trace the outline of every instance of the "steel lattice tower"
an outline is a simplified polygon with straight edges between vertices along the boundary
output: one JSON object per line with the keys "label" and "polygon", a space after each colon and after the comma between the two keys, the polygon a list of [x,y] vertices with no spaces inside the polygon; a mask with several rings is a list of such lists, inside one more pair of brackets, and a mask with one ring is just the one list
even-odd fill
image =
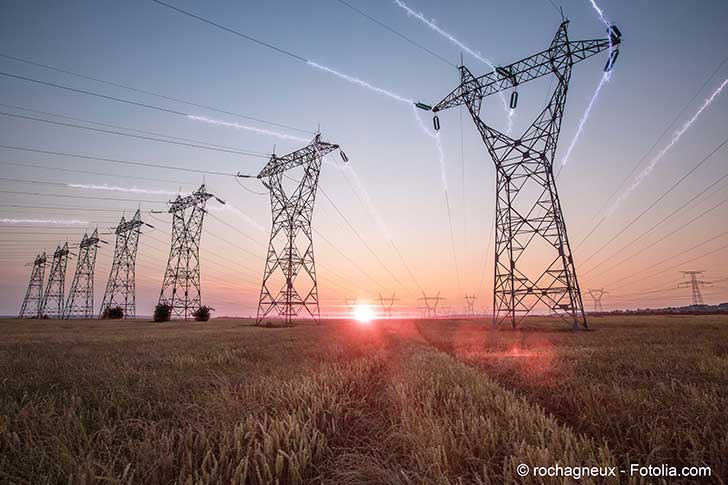
{"label": "steel lattice tower", "polygon": [[475,303],[477,299],[478,298],[474,295],[465,295],[464,298],[466,302],[466,315],[475,317]]}
{"label": "steel lattice tower", "polygon": [[201,291],[199,251],[206,204],[209,199],[214,197],[223,204],[224,202],[207,191],[203,183],[198,190],[188,196],[182,197],[178,195],[176,199],[170,202],[169,212],[173,215],[170,255],[168,261],[160,293],[159,304],[169,305],[172,309],[172,316],[188,320],[201,305]]}
{"label": "steel lattice tower", "polygon": [[40,316],[52,318],[62,318],[64,313],[65,293],[65,285],[66,271],[69,253],[68,242],[62,246],[58,245],[54,253],[51,264],[50,273],[41,305]]}
{"label": "steel lattice tower", "polygon": [[[567,33],[568,20],[561,24],[548,49],[477,78],[464,66],[460,66],[461,84],[433,108],[434,112],[462,105],[466,106],[496,166],[496,218],[493,326],[509,320],[514,328],[540,302],[574,327],[587,326],[580,289],[577,279],[553,172],[553,165],[572,67],[576,63],[608,49],[611,54],[605,70],[611,69],[619,51],[614,48],[621,42],[621,34],[615,26],[609,28],[609,38],[579,41],[569,41]],[[511,108],[515,108],[518,97],[516,86],[552,73],[558,81],[548,104],[520,138],[514,139],[487,125],[480,115],[483,98],[511,89]],[[546,262],[526,263],[529,246],[543,245],[531,255],[550,253]],[[434,117],[435,128],[439,128],[439,119]]]}
{"label": "steel lattice tower", "polygon": [[396,298],[396,294],[393,292],[391,297],[386,297],[388,298],[383,297],[381,293],[379,293],[379,301],[380,307],[385,317],[390,318],[392,317],[392,309],[395,302],[400,300]]}
{"label": "steel lattice tower", "polygon": [[[272,226],[258,308],[256,323],[258,324],[273,311],[289,325],[293,324],[294,320],[304,310],[314,321],[319,322],[320,313],[313,244],[312,219],[316,193],[323,156],[338,149],[338,145],[321,141],[321,135],[317,133],[311,143],[305,147],[281,157],[274,155],[257,176],[270,192],[272,211]],[[302,177],[289,195],[284,189],[283,182],[284,177],[294,180],[285,173],[297,167],[303,167]],[[347,161],[346,156],[341,152],[342,158]]]}
{"label": "steel lattice tower", "polygon": [[23,301],[21,307],[19,318],[39,318],[41,315],[43,296],[43,284],[47,259],[46,253],[44,252],[36,257],[33,263],[28,287]]}
{"label": "steel lattice tower", "polygon": [[82,318],[86,319],[93,318],[94,312],[94,271],[98,245],[101,241],[98,236],[98,231],[96,228],[90,237],[85,233],[79,245],[79,253],[75,273],[67,299],[64,311],[64,318],[68,319],[73,318]]}
{"label": "steel lattice tower", "polygon": [[700,280],[697,277],[705,272],[703,271],[681,271],[682,274],[690,278],[689,281],[678,284],[678,287],[682,288],[686,287],[690,287],[692,292],[692,306],[700,306],[705,304],[701,293],[700,287],[707,284],[711,284],[711,282]]}
{"label": "steel lattice tower", "polygon": [[587,292],[593,300],[594,306],[594,312],[603,312],[602,301],[602,297],[606,294],[608,294],[608,292],[602,288],[598,289],[588,289]]}
{"label": "steel lattice tower", "polygon": [[140,227],[145,224],[141,219],[141,211],[137,210],[134,217],[127,221],[123,215],[115,231],[116,239],[112,266],[102,302],[99,316],[103,316],[104,310],[118,306],[124,310],[123,318],[135,318],[135,263],[139,239],[141,232]]}
{"label": "steel lattice tower", "polygon": [[417,300],[424,303],[423,313],[424,312],[427,318],[435,318],[439,315],[437,315],[438,306],[440,302],[446,299],[440,296],[440,292],[439,291],[435,297],[427,296],[423,291],[423,296]]}

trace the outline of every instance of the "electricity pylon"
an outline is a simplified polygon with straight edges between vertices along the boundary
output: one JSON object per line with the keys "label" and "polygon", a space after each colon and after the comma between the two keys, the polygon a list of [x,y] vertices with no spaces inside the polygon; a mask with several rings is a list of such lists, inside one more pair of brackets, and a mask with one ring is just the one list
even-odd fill
{"label": "electricity pylon", "polygon": [[105,242],[100,240],[97,229],[96,228],[90,237],[85,233],[79,245],[79,253],[75,273],[66,302],[63,315],[65,319],[76,318],[82,318],[86,319],[93,318],[94,310],[94,273],[97,251],[99,242]]}
{"label": "electricity pylon", "polygon": [[705,272],[703,271],[681,271],[682,274],[689,277],[689,281],[683,282],[678,284],[678,288],[691,287],[692,293],[692,306],[704,305],[704,301],[701,292],[700,287],[707,284],[711,284],[711,282],[700,280],[697,277]]}
{"label": "electricity pylon", "polygon": [[[575,328],[588,327],[553,172],[553,165],[572,67],[576,63],[607,49],[611,55],[604,70],[612,70],[618,51],[615,47],[621,42],[621,34],[615,26],[608,28],[609,38],[570,42],[567,33],[568,20],[563,20],[548,49],[477,78],[464,66],[460,66],[461,85],[431,109],[435,112],[462,105],[466,106],[496,166],[496,219],[493,326],[509,320],[514,328],[541,302]],[[511,89],[511,109],[515,108],[518,100],[517,86],[548,74],[555,75],[557,83],[549,103],[521,137],[514,139],[488,125],[481,117],[481,105],[484,98]],[[522,256],[527,253],[548,258],[545,262],[528,262]],[[543,245],[535,251],[528,252],[529,246]],[[435,115],[435,129],[439,128],[439,119]]]}
{"label": "electricity pylon", "polygon": [[53,255],[49,276],[42,302],[40,313],[41,317],[58,318],[62,318],[64,313],[65,280],[67,264],[69,252],[67,241],[63,246],[58,245]]}
{"label": "electricity pylon", "polygon": [[173,215],[170,253],[160,293],[159,305],[167,304],[171,307],[173,316],[188,320],[201,305],[201,289],[199,251],[206,204],[209,199],[214,198],[224,205],[222,200],[207,191],[203,183],[198,190],[188,196],[182,197],[178,195],[176,199],[170,202],[169,212]]}
{"label": "electricity pylon", "polygon": [[434,318],[438,316],[437,313],[438,306],[440,302],[445,300],[445,298],[441,297],[439,291],[435,297],[427,296],[423,291],[423,296],[420,298],[418,298],[418,301],[422,301],[424,305],[423,308],[426,318]]}
{"label": "electricity pylon", "polygon": [[[317,323],[320,317],[319,299],[316,276],[311,223],[322,159],[326,154],[339,149],[338,145],[321,141],[321,135],[317,133],[311,143],[305,147],[281,157],[274,155],[257,176],[270,192],[272,211],[272,225],[257,314],[256,325],[273,311],[288,325],[292,325],[297,316],[304,310]],[[286,171],[302,166],[303,172],[300,181],[287,176]],[[284,189],[283,177],[296,181],[297,185],[289,195]],[[345,154],[341,152],[342,160],[348,161]],[[249,176],[237,174],[241,177]]]}
{"label": "electricity pylon", "polygon": [[394,297],[397,295],[393,292],[391,297],[386,297],[388,298],[383,297],[381,293],[379,293],[379,300],[380,308],[383,314],[387,318],[392,318],[392,309],[395,302],[400,300]]}
{"label": "electricity pylon", "polygon": [[141,226],[145,225],[152,227],[142,221],[140,211],[136,210],[135,216],[127,221],[123,215],[115,231],[116,239],[112,266],[99,313],[102,318],[106,309],[118,306],[123,309],[123,318],[135,318],[135,263]]}
{"label": "electricity pylon", "polygon": [[602,297],[606,294],[608,294],[608,292],[602,288],[598,289],[588,289],[587,292],[593,300],[594,306],[594,312],[603,312],[602,301]]}
{"label": "electricity pylon", "polygon": [[21,307],[19,318],[40,318],[41,314],[43,295],[43,284],[47,257],[45,252],[37,255],[33,263],[28,287],[23,301]]}
{"label": "electricity pylon", "polygon": [[474,317],[475,315],[475,302],[478,298],[474,295],[465,295],[464,298],[466,302],[466,315]]}

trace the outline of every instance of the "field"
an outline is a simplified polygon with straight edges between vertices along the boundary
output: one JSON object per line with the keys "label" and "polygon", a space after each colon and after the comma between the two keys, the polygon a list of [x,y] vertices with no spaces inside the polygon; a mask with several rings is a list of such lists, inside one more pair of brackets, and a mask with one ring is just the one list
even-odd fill
{"label": "field", "polygon": [[345,321],[285,328],[258,328],[238,320],[216,320],[206,323],[153,324],[148,322],[0,321],[0,482],[19,483],[487,483],[543,483],[548,479],[517,476],[517,464],[598,466],[639,464],[710,465],[715,483],[728,476],[728,316],[677,317],[593,317],[591,331],[573,333],[533,319],[524,331],[494,331],[472,321],[389,321],[366,325]]}

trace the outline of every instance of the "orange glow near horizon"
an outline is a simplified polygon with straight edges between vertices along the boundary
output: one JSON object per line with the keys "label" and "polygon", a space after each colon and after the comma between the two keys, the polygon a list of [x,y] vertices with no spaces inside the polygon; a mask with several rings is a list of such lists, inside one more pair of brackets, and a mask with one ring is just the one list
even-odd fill
{"label": "orange glow near horizon", "polygon": [[354,319],[358,322],[362,324],[368,324],[372,322],[375,318],[375,313],[373,309],[370,305],[366,304],[358,304],[354,306],[352,314]]}

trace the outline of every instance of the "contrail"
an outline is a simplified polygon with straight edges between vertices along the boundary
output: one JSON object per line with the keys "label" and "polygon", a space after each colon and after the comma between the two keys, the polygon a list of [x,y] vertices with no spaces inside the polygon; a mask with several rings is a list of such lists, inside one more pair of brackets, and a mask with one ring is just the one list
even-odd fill
{"label": "contrail", "polygon": [[451,249],[459,291],[461,288],[461,284],[459,267],[455,249],[455,243],[453,226],[452,221],[451,209],[448,192],[448,187],[446,173],[445,157],[439,132],[431,133],[426,127],[420,117],[416,107],[413,106],[413,112],[421,129],[425,134],[434,139],[437,148],[439,161],[441,179],[443,186],[449,225],[450,233]]}
{"label": "contrail", "polygon": [[1,218],[0,223],[7,224],[40,224],[63,225],[87,225],[91,223],[89,221],[75,220],[38,219],[25,219],[5,218]]}
{"label": "contrail", "polygon": [[[577,131],[562,161],[562,167],[566,165],[573,149],[578,141],[584,126],[589,117],[591,110],[597,99],[604,84],[611,79],[611,70],[610,70],[603,73],[602,77],[579,123]],[[589,0],[592,6],[597,13],[602,23],[609,29],[611,25],[609,21],[605,17],[602,9],[596,4],[594,0]],[[609,37],[609,46],[608,51],[610,60],[613,48],[611,37],[611,34]]]}
{"label": "contrail", "polygon": [[[452,35],[438,27],[432,20],[428,20],[422,13],[414,11],[400,0],[392,0],[409,15],[423,23],[431,29],[451,42],[469,54],[482,62],[491,68],[495,70],[496,66],[488,59],[472,49],[457,39]],[[513,127],[513,118],[514,110],[509,107],[502,92],[498,93],[508,114],[508,125],[506,134],[510,134]]]}
{"label": "contrail", "polygon": [[66,184],[68,187],[92,190],[110,191],[114,192],[147,194],[160,195],[177,195],[179,192],[164,190],[153,190],[136,188],[134,187],[130,188],[106,185],[84,184]]}
{"label": "contrail", "polygon": [[602,87],[609,79],[607,75],[609,73],[604,73],[579,123],[576,133],[565,154],[561,162],[562,166],[566,165],[571,154],[579,138],[593,106],[600,93]]}
{"label": "contrail", "polygon": [[307,139],[274,131],[241,124],[240,123],[217,120],[202,116],[188,114],[186,117],[191,120],[198,121],[214,125],[232,128],[242,130],[286,140],[301,141],[309,141]]}
{"label": "contrail", "polygon": [[239,209],[233,206],[229,202],[224,205],[219,206],[217,205],[207,208],[207,210],[218,212],[231,212],[239,216],[239,217],[262,233],[267,233],[266,229],[256,221]]}
{"label": "contrail", "polygon": [[703,111],[707,108],[722,91],[728,83],[728,79],[725,79],[717,89],[704,102],[694,115],[683,125],[681,129],[676,132],[670,142],[655,156],[647,167],[636,177],[634,181],[620,196],[611,207],[607,215],[612,215],[618,207],[644,180],[652,171],[660,161],[680,139],[682,136],[699,117]]}
{"label": "contrail", "polygon": [[401,102],[410,104],[414,104],[414,100],[410,99],[404,97],[381,88],[372,85],[367,82],[355,77],[344,74],[335,70],[312,61],[306,61],[307,65],[308,65],[323,71],[334,75],[342,79],[370,90],[379,94],[384,95]]}

